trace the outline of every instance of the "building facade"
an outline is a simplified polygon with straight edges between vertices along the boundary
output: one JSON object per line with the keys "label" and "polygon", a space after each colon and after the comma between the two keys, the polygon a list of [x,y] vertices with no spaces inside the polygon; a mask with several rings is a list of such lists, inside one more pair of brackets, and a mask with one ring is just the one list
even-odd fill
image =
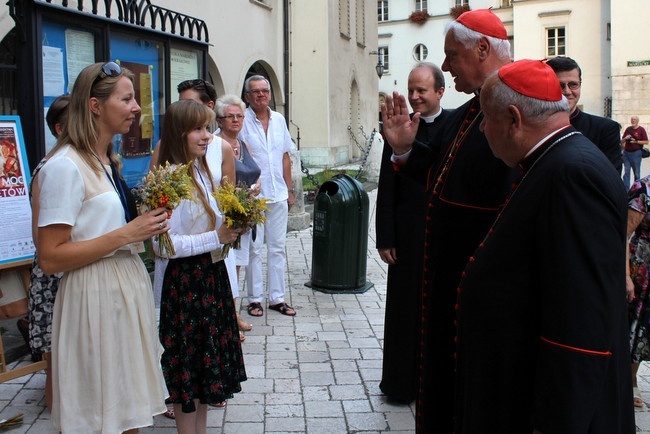
{"label": "building facade", "polygon": [[[378,0],[378,45],[388,67],[379,84],[380,99],[393,91],[406,92],[408,72],[418,60],[425,60],[441,65],[444,60],[444,27],[451,19],[449,13],[451,7],[469,5],[472,9],[491,8],[500,17],[506,27],[511,44],[513,59],[532,58],[540,59],[562,55],[574,58],[581,65],[583,81],[580,104],[585,111],[602,116],[611,117],[623,125],[628,124],[630,115],[637,114],[646,129],[650,123],[650,47],[643,43],[644,28],[639,23],[650,17],[650,4],[643,0],[511,0],[450,0],[438,1],[414,0]],[[446,92],[441,104],[449,109],[461,105],[469,96],[455,92],[452,77],[446,72]],[[427,11],[425,19],[410,15],[419,11]],[[629,25],[631,20],[638,25]]]}
{"label": "building facade", "polygon": [[[444,59],[444,29],[450,18],[450,8],[467,4],[468,0],[379,0],[375,3],[361,0],[242,0],[235,2],[218,2],[157,0],[155,4],[204,20],[210,36],[206,69],[219,94],[230,93],[240,95],[247,76],[255,72],[268,76],[272,86],[275,109],[284,114],[306,166],[329,167],[356,161],[364,156],[364,148],[378,125],[378,100],[393,91],[406,92],[408,72],[417,61],[424,60],[441,65]],[[511,41],[513,59],[542,58],[558,55],[572,56],[581,66],[583,74],[581,105],[586,112],[614,118],[625,127],[633,114],[639,115],[642,125],[650,127],[650,46],[644,43],[643,25],[629,25],[632,17],[635,24],[650,16],[650,3],[642,0],[469,0],[472,9],[491,7],[504,23]],[[6,49],[13,44],[15,22],[6,3],[0,6],[0,36],[5,57],[12,55]],[[442,103],[445,108],[456,108],[467,100],[469,96],[455,91],[452,77],[446,73],[447,86]],[[3,114],[17,114],[17,108],[3,100]],[[383,76],[378,80],[374,67],[379,60],[384,66]],[[23,119],[24,128],[30,128],[29,119]],[[170,97],[174,100],[175,88],[171,86]],[[50,0],[54,4],[63,0]]]}
{"label": "building facade", "polygon": [[650,46],[644,42],[647,35],[645,25],[650,17],[650,3],[642,0],[630,0],[622,1],[616,0],[611,12],[611,40],[612,44],[611,59],[611,69],[613,112],[613,118],[625,127],[630,125],[630,116],[639,115],[640,124],[650,131]]}
{"label": "building facade", "polygon": [[302,160],[309,166],[329,167],[343,164],[362,158],[369,139],[378,129],[378,108],[376,96],[378,79],[374,67],[377,57],[369,53],[377,48],[377,23],[374,6],[366,0],[304,0],[291,2],[291,63],[290,67],[293,127],[299,127],[301,135],[300,147]]}
{"label": "building facade", "polygon": [[[215,86],[219,95],[228,93],[242,95],[244,80],[253,73],[268,76],[273,92],[272,107],[286,117],[290,131],[307,165],[326,167],[347,163],[360,157],[362,151],[356,144],[366,145],[364,135],[378,128],[377,111],[377,77],[369,47],[376,48],[377,24],[373,9],[365,0],[344,0],[333,2],[325,0],[296,1],[282,0],[242,0],[235,2],[220,2],[156,0],[155,5],[204,21],[209,35],[209,44],[206,65],[207,77]],[[9,6],[0,5],[0,37],[5,47],[13,45],[16,25]],[[116,18],[127,4],[144,4],[144,0],[107,2]],[[55,6],[76,7],[63,0],[39,0]],[[175,83],[171,83],[169,97],[172,102],[176,99]],[[84,12],[90,14],[92,0],[87,0],[83,6]],[[17,114],[19,110],[9,107],[4,114]],[[30,128],[29,119],[23,119],[23,128]],[[171,32],[169,24],[166,30],[158,27],[158,31]],[[162,104],[159,115],[165,112]]]}

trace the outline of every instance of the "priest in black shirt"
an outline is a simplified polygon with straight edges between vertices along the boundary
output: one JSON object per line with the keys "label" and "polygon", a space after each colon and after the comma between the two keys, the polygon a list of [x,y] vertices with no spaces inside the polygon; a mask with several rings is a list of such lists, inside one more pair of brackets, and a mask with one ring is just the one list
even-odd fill
{"label": "priest in black shirt", "polygon": [[[376,244],[380,257],[388,266],[384,334],[382,374],[379,388],[391,401],[407,404],[415,399],[418,386],[417,358],[419,353],[420,333],[420,309],[423,253],[424,245],[423,241],[427,201],[424,185],[394,170],[390,158],[393,151],[387,142],[384,147],[379,179],[376,214]],[[443,72],[434,63],[420,62],[411,71],[408,78],[408,99],[413,111],[421,114],[416,139],[429,148],[432,155],[438,155],[441,143],[439,136],[450,112],[441,108],[441,101],[445,88]]]}
{"label": "priest in black shirt", "polygon": [[567,98],[570,109],[570,123],[600,149],[620,174],[623,163],[622,151],[620,143],[620,125],[612,119],[602,117],[586,113],[580,110],[578,103],[580,99],[582,82],[581,69],[575,60],[569,57],[559,56],[548,60],[547,64],[555,71],[561,86],[563,95]]}

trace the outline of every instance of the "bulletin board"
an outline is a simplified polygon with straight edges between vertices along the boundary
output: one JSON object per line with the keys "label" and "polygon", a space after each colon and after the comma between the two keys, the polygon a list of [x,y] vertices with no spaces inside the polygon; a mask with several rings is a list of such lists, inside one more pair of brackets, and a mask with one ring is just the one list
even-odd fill
{"label": "bulletin board", "polygon": [[31,263],[35,249],[32,238],[31,225],[31,209],[29,197],[29,184],[31,180],[21,124],[19,116],[0,116],[0,221],[5,223],[1,225],[0,248],[0,269],[15,267]]}
{"label": "bulletin board", "polygon": [[136,99],[141,107],[141,111],[127,134],[115,138],[115,150],[121,157],[123,165],[122,174],[127,184],[132,187],[139,183],[148,172],[152,149],[159,139],[162,125],[162,117],[165,111],[164,62],[164,43],[151,39],[143,38],[142,34],[134,35],[112,32],[110,38],[110,45],[111,59],[117,61],[135,74],[135,85]]}
{"label": "bulletin board", "polygon": [[[152,38],[143,38],[142,34],[134,35],[116,32],[110,34],[110,59],[97,59],[96,48],[98,38],[92,30],[55,22],[44,22],[42,27],[43,77],[43,88],[44,116],[55,98],[62,94],[70,93],[77,75],[84,67],[97,61],[114,61],[132,71],[135,76],[134,84],[137,101],[141,107],[141,112],[127,134],[114,136],[114,151],[120,155],[123,164],[122,175],[130,188],[142,180],[148,171],[152,148],[159,139],[162,121],[161,115],[164,111],[165,92],[163,82],[164,44]],[[45,125],[46,153],[54,146],[55,140]]]}

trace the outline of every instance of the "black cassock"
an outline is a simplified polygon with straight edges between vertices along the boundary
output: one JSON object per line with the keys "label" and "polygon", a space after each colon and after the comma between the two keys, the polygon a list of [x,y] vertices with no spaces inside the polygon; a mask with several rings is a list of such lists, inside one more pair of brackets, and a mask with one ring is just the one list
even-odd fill
{"label": "black cassock", "polygon": [[402,171],[427,185],[428,202],[427,207],[421,311],[421,340],[418,361],[419,386],[416,408],[416,428],[418,433],[449,433],[453,432],[455,391],[455,361],[456,313],[455,309],[457,290],[463,268],[493,222],[505,199],[518,172],[508,167],[493,155],[479,126],[482,119],[478,97],[475,97],[453,112],[445,122],[440,159],[433,156],[426,148],[415,143],[407,164]]}
{"label": "black cassock", "polygon": [[626,194],[619,175],[594,145],[572,127],[567,127],[546,142],[522,163],[523,177],[494,226],[468,263],[459,289],[458,312],[457,433],[531,433],[533,428],[545,434],[618,434],[635,432],[625,294],[625,272]]}
{"label": "black cassock", "polygon": [[620,133],[620,125],[611,119],[597,116],[583,112],[577,107],[570,119],[572,125],[600,149],[603,154],[608,158],[620,175],[623,163]]}
{"label": "black cassock", "polygon": [[[382,376],[379,388],[390,398],[403,403],[409,403],[415,399],[417,388],[417,356],[419,352],[420,334],[420,302],[421,296],[424,223],[427,202],[424,185],[394,170],[390,160],[392,150],[387,142],[384,147],[378,186],[376,221],[376,248],[396,248],[397,263],[388,267],[383,353]],[[427,123],[420,119],[416,140],[429,147],[435,156],[438,152],[440,141],[439,134],[450,112],[444,109],[433,123]]]}

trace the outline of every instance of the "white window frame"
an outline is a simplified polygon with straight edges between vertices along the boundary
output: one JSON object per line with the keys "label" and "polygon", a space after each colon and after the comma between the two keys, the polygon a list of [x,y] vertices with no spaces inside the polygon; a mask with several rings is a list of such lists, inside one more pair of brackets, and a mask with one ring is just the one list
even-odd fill
{"label": "white window frame", "polygon": [[562,56],[566,55],[566,26],[555,26],[553,27],[545,27],[546,53],[546,57],[550,58],[553,57]]}
{"label": "white window frame", "polygon": [[389,1],[387,0],[378,0],[378,22],[384,22],[389,20],[389,12],[388,5]]}
{"label": "white window frame", "polygon": [[389,50],[388,46],[380,46],[379,48],[378,46],[379,58],[381,59],[383,67],[384,74],[386,74],[390,73],[389,65],[390,66]]}

